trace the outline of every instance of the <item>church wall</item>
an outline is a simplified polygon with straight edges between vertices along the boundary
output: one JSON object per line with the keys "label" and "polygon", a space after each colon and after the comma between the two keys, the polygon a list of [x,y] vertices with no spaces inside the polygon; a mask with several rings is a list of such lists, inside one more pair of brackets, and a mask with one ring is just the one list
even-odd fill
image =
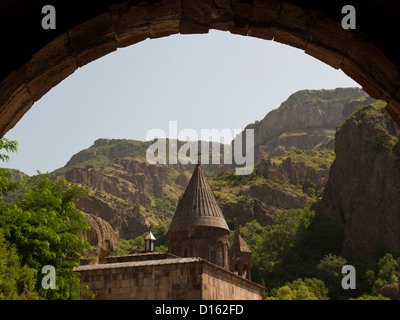
{"label": "church wall", "polygon": [[81,274],[81,285],[88,285],[89,289],[93,291],[97,300],[194,300],[211,299],[232,300],[236,299],[251,300],[258,300],[262,298],[262,291],[263,287],[242,278],[220,267],[216,266],[198,258],[187,258],[185,259],[168,259],[158,263],[154,261],[142,262],[126,262],[107,264],[90,265],[82,266],[75,270]]}
{"label": "church wall", "polygon": [[265,288],[261,287],[254,283],[231,273],[224,272],[207,264],[203,270],[202,279],[202,300],[209,300],[262,300],[262,293]]}
{"label": "church wall", "polygon": [[88,285],[89,289],[93,291],[97,300],[174,300],[185,299],[189,300],[201,298],[201,266],[198,264],[181,263],[177,264],[153,265],[118,268],[119,267],[82,270],[77,269],[81,274],[81,285]]}

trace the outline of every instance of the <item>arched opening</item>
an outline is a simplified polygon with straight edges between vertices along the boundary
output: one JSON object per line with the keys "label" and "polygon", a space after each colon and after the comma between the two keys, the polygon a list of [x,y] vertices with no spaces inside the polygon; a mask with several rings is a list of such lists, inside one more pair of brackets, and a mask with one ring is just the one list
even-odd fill
{"label": "arched opening", "polygon": [[98,238],[96,232],[92,229],[85,231],[85,233],[84,233],[87,238],[87,241],[93,246],[98,245]]}
{"label": "arched opening", "polygon": [[[27,58],[25,53],[16,55],[19,59],[4,72],[0,85],[0,135],[4,136],[43,95],[78,68],[119,48],[137,43],[147,38],[157,38],[179,33],[184,34],[206,33],[211,29],[228,31],[234,34],[246,35],[280,42],[300,49],[333,67],[342,70],[363,87],[364,91],[375,98],[388,101],[387,110],[399,125],[399,93],[400,75],[398,66],[393,61],[394,57],[383,51],[368,38],[377,27],[362,26],[363,30],[357,33],[343,29],[340,23],[341,16],[339,3],[334,6],[312,3],[304,5],[278,1],[213,1],[205,2],[176,0],[172,1],[121,3],[107,2],[98,6],[96,10],[84,11],[75,19],[71,19],[49,37],[40,30],[41,42],[31,46],[32,57]],[[361,14],[369,15],[391,16],[398,13],[380,2],[365,5],[358,3]],[[69,14],[74,8],[62,7]],[[388,49],[388,46],[380,42],[382,48]],[[28,14],[27,22],[34,18]],[[5,8],[2,13],[6,15],[9,11]],[[392,19],[384,19],[387,25]],[[16,32],[24,32],[17,28]]]}
{"label": "arched opening", "polygon": [[[146,23],[140,25],[140,16],[136,15],[138,11],[126,4],[115,7],[108,13],[100,15],[59,36],[34,54],[31,60],[9,74],[0,85],[4,90],[2,91],[0,115],[3,135],[10,130],[28,109],[48,91],[80,67],[118,48],[134,44],[148,37],[156,37],[179,33],[189,33],[206,32],[210,29],[229,31],[234,34],[251,36],[279,42],[301,49],[334,68],[342,70],[361,85],[365,91],[374,97],[386,100],[388,104],[387,109],[393,118],[398,121],[398,68],[378,47],[362,38],[342,29],[339,22],[319,14],[318,11],[306,9],[278,1],[273,3],[252,3],[251,12],[247,18],[231,16],[220,18],[227,12],[234,13],[236,9],[227,4],[220,7],[213,2],[211,8],[200,8],[200,17],[185,18],[189,11],[178,14],[179,10],[173,6],[167,15],[159,13],[165,19],[150,21],[146,18]],[[86,43],[85,39],[87,30],[95,30],[93,39]],[[242,13],[246,11],[246,3],[237,3],[241,8],[238,12]],[[150,14],[146,3],[141,8],[144,15]],[[262,18],[261,26],[256,23],[258,13]],[[211,263],[212,255],[210,249],[208,255]],[[262,8],[257,12],[255,4]],[[268,22],[264,22],[268,18],[272,19]]]}

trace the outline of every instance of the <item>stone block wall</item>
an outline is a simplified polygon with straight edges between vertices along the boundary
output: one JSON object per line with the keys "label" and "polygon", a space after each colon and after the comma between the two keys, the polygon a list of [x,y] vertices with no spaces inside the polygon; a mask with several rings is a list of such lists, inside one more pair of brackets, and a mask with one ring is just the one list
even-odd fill
{"label": "stone block wall", "polygon": [[123,263],[107,264],[94,266],[82,266],[76,270],[81,273],[81,285],[88,285],[91,291],[93,291],[97,300],[158,300],[201,299],[201,265],[197,264],[182,262],[178,263],[158,264],[134,262],[127,263]]}
{"label": "stone block wall", "polygon": [[262,300],[262,292],[266,289],[248,280],[230,272],[223,272],[226,271],[215,268],[212,264],[205,264],[203,269],[202,278],[202,300]]}
{"label": "stone block wall", "polygon": [[80,266],[75,271],[81,274],[81,285],[88,285],[90,290],[94,292],[96,300],[194,300],[211,299],[232,300],[236,299],[253,300],[262,299],[262,292],[264,288],[252,282],[238,276],[224,269],[199,258],[176,258],[168,259],[145,261],[126,262]]}

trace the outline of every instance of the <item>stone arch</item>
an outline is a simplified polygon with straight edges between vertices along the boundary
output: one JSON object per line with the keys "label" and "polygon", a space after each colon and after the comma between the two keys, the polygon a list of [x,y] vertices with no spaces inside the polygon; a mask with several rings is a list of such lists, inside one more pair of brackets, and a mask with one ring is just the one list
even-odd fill
{"label": "stone arch", "polygon": [[[206,33],[211,29],[226,31],[237,34],[275,41],[298,48],[336,69],[340,69],[351,78],[361,85],[364,91],[374,98],[384,100],[388,103],[386,109],[394,120],[400,125],[400,58],[395,55],[396,42],[389,38],[390,28],[395,29],[400,17],[400,10],[388,0],[354,1],[360,23],[355,31],[343,29],[341,25],[341,9],[346,3],[338,0],[333,4],[322,1],[270,0],[156,0],[130,1],[106,0],[74,6],[74,1],[69,5],[60,0],[51,1],[59,14],[57,29],[52,31],[26,26],[40,24],[37,20],[41,11],[41,1],[15,0],[12,6],[0,5],[0,26],[9,33],[2,39],[8,49],[3,51],[5,64],[0,73],[0,136],[4,136],[41,97],[78,68],[119,48],[132,45],[148,38],[157,38],[179,33],[184,34]],[[29,46],[26,51],[17,46],[20,42]]]}
{"label": "stone arch", "polygon": [[85,236],[86,234],[87,240],[91,246],[95,246],[98,245],[98,237],[96,232],[95,232],[92,228],[84,232]]}
{"label": "stone arch", "polygon": [[94,215],[85,213],[84,221],[88,224],[90,230],[85,230],[83,233],[93,249],[89,251],[85,251],[81,259],[81,264],[98,263],[105,263],[105,258],[111,255],[111,253],[115,251],[117,247],[117,236],[114,230],[109,223],[102,219]]}
{"label": "stone arch", "polygon": [[243,270],[243,277],[249,280],[251,280],[250,265],[248,263],[244,263]]}

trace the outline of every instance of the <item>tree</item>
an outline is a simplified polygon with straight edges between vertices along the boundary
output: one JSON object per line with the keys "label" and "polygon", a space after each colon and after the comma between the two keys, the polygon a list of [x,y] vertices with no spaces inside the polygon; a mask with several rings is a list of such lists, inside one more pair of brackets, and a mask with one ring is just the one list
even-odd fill
{"label": "tree", "polygon": [[268,300],[329,300],[327,295],[328,291],[323,282],[320,280],[314,278],[312,279],[304,279],[299,278],[291,283],[287,283],[283,286],[277,289],[276,294],[270,297],[265,298]]}
{"label": "tree", "polygon": [[[18,149],[18,145],[17,141],[10,141],[10,140],[3,137],[3,138],[0,139],[0,150],[5,150],[8,152],[16,152]],[[4,161],[8,161],[9,160],[9,156],[5,154],[0,154],[0,160]]]}
{"label": "tree", "polygon": [[35,300],[39,298],[38,294],[34,292],[36,277],[36,271],[26,266],[22,267],[20,265],[20,260],[14,247],[8,246],[5,241],[2,230],[0,230],[0,300],[17,300],[26,299]]}
{"label": "tree", "polygon": [[339,298],[343,292],[343,288],[341,287],[341,283],[343,276],[341,272],[342,268],[347,262],[345,258],[332,254],[328,254],[323,258],[317,266],[317,277],[323,281],[327,287],[329,291],[329,296],[335,299]]}
{"label": "tree", "polygon": [[304,182],[302,186],[302,188],[303,192],[307,194],[308,196],[313,197],[315,196],[315,189],[314,185],[311,181],[311,180],[307,178]]}
{"label": "tree", "polygon": [[[83,219],[83,214],[75,208],[73,201],[88,192],[73,185],[68,185],[64,179],[54,182],[50,181],[50,174],[39,174],[24,181],[24,194],[21,199],[17,199],[12,206],[0,201],[0,225],[8,242],[13,244],[21,259],[21,264],[36,270],[38,276],[35,287],[40,296],[46,299],[79,299],[81,291],[79,274],[73,272],[73,268],[79,265],[80,257],[84,249],[90,250],[90,246],[83,235],[83,231],[88,229],[88,225]],[[56,271],[56,290],[42,288],[41,281],[44,276],[41,271],[46,264],[54,267]]]}
{"label": "tree", "polygon": [[369,295],[364,293],[364,294],[356,298],[351,298],[348,300],[391,300],[388,298],[384,297],[381,295],[380,294],[376,295]]}
{"label": "tree", "polygon": [[307,278],[303,279],[299,278],[291,283],[289,287],[293,289],[298,289],[299,287],[304,286],[308,288],[308,291],[315,295],[315,297],[319,300],[327,300],[329,299],[328,294],[328,290],[325,285],[323,281],[316,278]]}
{"label": "tree", "polygon": [[379,290],[383,287],[389,284],[399,281],[400,277],[400,265],[399,260],[394,259],[393,254],[387,253],[384,257],[380,258],[374,269],[370,269],[365,272],[365,276],[367,280],[371,287],[371,295],[375,296],[379,295]]}
{"label": "tree", "polygon": [[260,282],[262,277],[269,288],[276,288],[282,286],[286,281],[290,281],[305,275],[303,272],[306,268],[303,259],[295,250],[299,237],[309,225],[314,213],[307,208],[304,209],[288,210],[275,213],[275,224],[266,227],[264,232],[260,233],[260,237],[254,247],[252,259],[252,276],[254,280]]}

